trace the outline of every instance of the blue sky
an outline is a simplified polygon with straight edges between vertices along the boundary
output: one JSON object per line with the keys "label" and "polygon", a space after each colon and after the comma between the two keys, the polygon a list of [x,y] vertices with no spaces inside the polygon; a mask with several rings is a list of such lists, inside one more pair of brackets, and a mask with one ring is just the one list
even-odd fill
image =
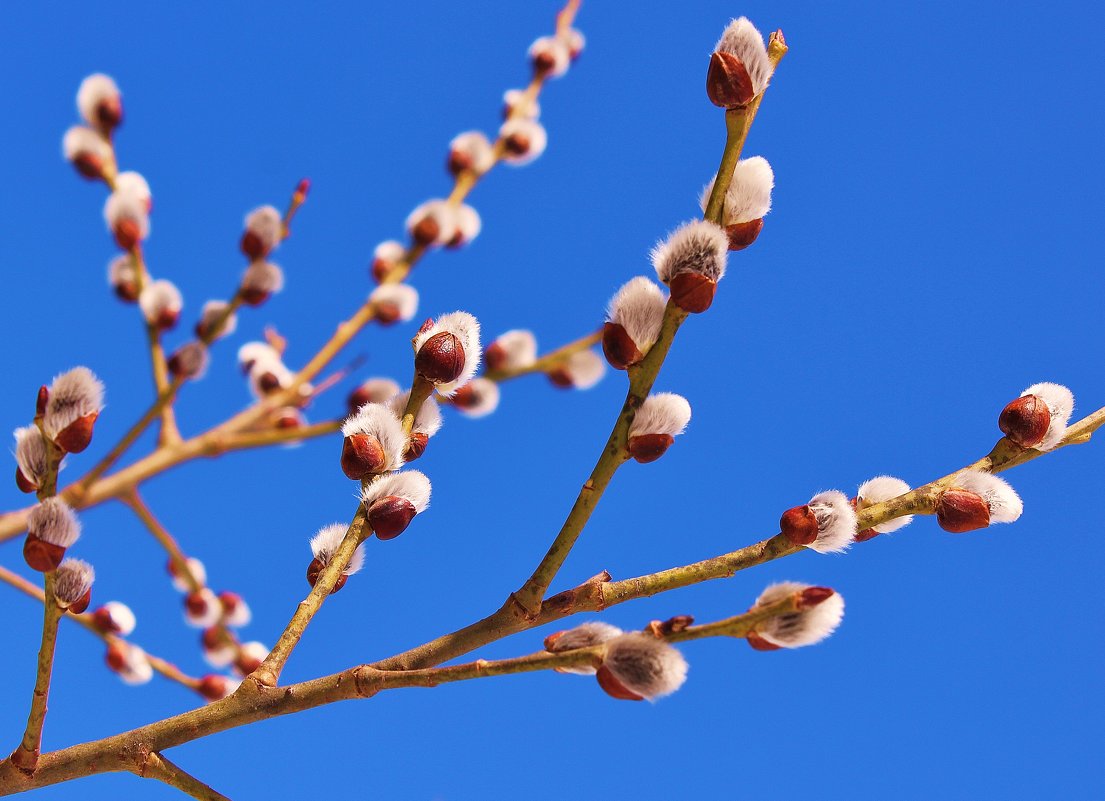
{"label": "blue sky", "polygon": [[[708,53],[728,18],[745,13],[764,31],[782,26],[790,47],[744,152],[768,157],[776,172],[775,206],[756,245],[734,256],[713,309],[686,324],[656,387],[685,394],[695,408],[690,430],[659,463],[622,470],[556,583],[562,589],[605,568],[619,579],[722,553],[773,534],[781,510],[886,471],[922,484],[981,456],[995,442],[997,412],[1026,386],[1045,379],[1071,385],[1083,414],[1103,405],[1100,138],[1102,8],[1092,3],[806,4],[691,2],[618,4],[589,1],[578,18],[589,44],[581,61],[541,97],[550,148],[530,167],[497,170],[472,195],[485,229],[470,249],[430,256],[414,273],[424,315],[462,308],[477,314],[488,333],[529,326],[550,349],[593,328],[618,285],[648,271],[647,250],[674,225],[695,215],[697,192],[717,167],[724,129],[702,88]],[[233,798],[377,795],[406,799],[559,798],[578,789],[613,798],[1091,798],[1105,790],[1100,755],[1104,543],[1098,519],[1105,448],[1098,442],[1040,459],[1007,475],[1026,502],[1021,522],[953,536],[926,520],[837,556],[799,555],[734,577],[609,610],[603,618],[627,628],[682,612],[708,621],[744,610],[769,581],[788,578],[837,587],[848,603],[843,628],[820,647],[763,654],[728,640],[686,644],[691,676],[681,692],[654,705],[614,702],[584,678],[539,674],[392,693],[222,734],[172,751],[170,756]],[[309,175],[315,189],[277,258],[288,274],[287,292],[241,319],[237,344],[275,323],[301,364],[369,291],[369,254],[421,199],[446,193],[445,143],[460,130],[496,127],[501,91],[525,81],[525,46],[549,29],[556,2],[107,5],[9,7],[0,66],[8,80],[0,264],[10,289],[3,324],[1,422],[25,425],[36,387],[67,366],[86,363],[106,380],[109,400],[92,449],[70,468],[84,470],[149,403],[148,364],[135,313],[109,296],[103,272],[114,251],[100,216],[103,188],[79,181],[58,154],[80,78],[94,70],[112,73],[124,90],[128,118],[117,139],[121,162],[149,178],[156,200],[148,256],[153,272],[180,285],[190,321],[206,299],[229,293],[243,264],[236,248],[243,213],[266,201],[282,205],[298,178]],[[299,680],[401,651],[494,610],[543,554],[598,454],[625,390],[617,373],[589,392],[559,393],[537,377],[510,384],[497,414],[479,422],[451,417],[419,466],[434,479],[434,506],[400,539],[370,545],[367,569],[322,611],[285,674]],[[206,561],[212,585],[242,592],[255,609],[246,637],[272,642],[306,589],[307,538],[321,525],[350,519],[356,506],[333,439],[188,465],[147,485],[146,498],[184,545]],[[128,600],[140,614],[135,640],[195,673],[204,669],[153,541],[119,505],[88,511],[79,553],[97,565],[97,598]],[[194,695],[161,681],[129,689],[101,666],[101,643],[72,627],[63,632],[45,740],[49,749],[114,733],[194,706]],[[41,618],[35,605],[2,589],[9,651],[0,670],[0,729],[14,746],[25,717]],[[179,420],[194,434],[249,402],[226,343],[206,379],[183,392]],[[368,331],[342,356],[368,355],[360,375],[408,376],[410,326]],[[43,791],[41,798],[168,798],[175,792],[128,776],[105,776]],[[481,650],[489,659],[533,651],[548,631],[530,632]],[[340,392],[311,409],[316,420],[340,413]],[[12,485],[0,491],[0,507],[24,503]],[[18,545],[6,544],[0,562],[19,567]]]}

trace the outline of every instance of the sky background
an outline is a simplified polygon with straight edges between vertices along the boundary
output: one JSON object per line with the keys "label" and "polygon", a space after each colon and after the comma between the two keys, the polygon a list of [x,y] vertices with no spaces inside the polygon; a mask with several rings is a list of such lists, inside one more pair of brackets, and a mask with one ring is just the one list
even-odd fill
{"label": "sky background", "polygon": [[[496,169],[473,193],[485,230],[466,251],[431,254],[414,272],[423,317],[460,308],[478,315],[488,335],[530,326],[546,350],[591,331],[620,283],[651,271],[646,253],[669,229],[697,214],[696,194],[717,167],[725,128],[702,90],[709,51],[730,16],[746,14],[765,32],[781,26],[790,45],[744,151],[768,157],[776,172],[775,206],[756,245],[734,256],[713,308],[684,325],[656,388],[685,394],[695,411],[689,431],[659,463],[622,469],[553,587],[562,590],[605,568],[620,579],[727,552],[775,533],[779,513],[827,487],[848,490],[879,472],[923,484],[982,456],[995,442],[998,411],[1030,383],[1068,383],[1082,415],[1105,404],[1100,107],[1104,106],[1101,4],[651,2],[628,5],[588,0],[577,22],[589,40],[584,57],[540,98],[550,147],[532,166]],[[1093,798],[1105,791],[1101,745],[1105,541],[1100,534],[1105,443],[1067,449],[1006,474],[1026,502],[1022,521],[960,536],[943,533],[930,518],[839,555],[802,554],[726,579],[614,608],[601,618],[630,629],[681,612],[708,621],[744,611],[767,583],[785,578],[837,587],[848,607],[836,636],[816,648],[761,654],[734,640],[685,644],[691,675],[682,691],[653,705],[611,700],[588,678],[535,674],[384,694],[239,729],[171,750],[170,757],[231,797],[557,798],[581,792],[603,798]],[[244,312],[235,340],[218,345],[208,378],[183,390],[178,415],[185,433],[197,433],[250,402],[232,352],[271,322],[289,339],[288,362],[300,366],[371,290],[367,269],[374,244],[399,235],[407,211],[450,187],[443,166],[447,141],[462,129],[496,130],[502,90],[525,84],[527,44],[550,30],[557,2],[65,4],[7,7],[0,73],[6,75],[0,266],[9,289],[2,325],[0,419],[10,430],[29,421],[35,389],[63,369],[85,363],[106,381],[109,399],[90,451],[71,460],[70,477],[89,468],[150,402],[148,360],[136,310],[111,297],[103,276],[115,249],[100,218],[105,188],[80,180],[59,155],[79,79],[96,70],[114,75],[124,91],[127,119],[116,140],[121,164],[148,177],[156,200],[148,263],[185,292],[185,320],[167,342],[182,343],[203,301],[230,293],[244,264],[237,247],[243,213],[264,202],[282,206],[299,177],[310,176],[313,193],[275,259],[287,272],[287,290],[260,310]],[[545,551],[593,464],[624,396],[624,374],[611,374],[591,392],[559,392],[537,376],[509,384],[498,413],[478,422],[451,416],[419,465],[434,481],[433,507],[395,542],[369,542],[367,568],[319,614],[284,675],[297,681],[391,655],[492,612]],[[355,513],[354,486],[339,472],[337,438],[189,464],[146,485],[147,501],[188,550],[205,560],[212,586],[242,592],[255,611],[244,637],[272,643],[303,594],[310,535]],[[120,505],[83,513],[86,534],[74,552],[97,566],[96,600],[125,599],[139,614],[134,641],[198,674],[205,668],[151,537]],[[44,745],[51,749],[114,733],[194,707],[197,696],[164,680],[127,688],[102,665],[103,643],[74,626],[63,627]],[[0,586],[8,642],[0,670],[0,730],[14,747],[25,719],[41,622],[36,604]],[[359,375],[409,376],[411,325],[365,331],[337,362],[367,354]],[[123,774],[45,789],[42,799],[174,798],[176,791]],[[480,649],[486,659],[533,652],[555,625]],[[344,392],[328,393],[309,412],[318,421],[341,414]],[[0,546],[0,563],[24,571],[17,541]],[[11,484],[0,489],[0,509],[27,500]]]}

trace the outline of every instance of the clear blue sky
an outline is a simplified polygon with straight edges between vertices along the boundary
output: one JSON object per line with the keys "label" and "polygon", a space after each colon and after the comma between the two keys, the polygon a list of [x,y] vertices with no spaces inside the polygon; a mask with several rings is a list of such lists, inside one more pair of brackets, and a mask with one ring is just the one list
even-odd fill
{"label": "clear blue sky", "polygon": [[[1070,384],[1083,414],[1105,404],[1100,110],[1104,103],[1100,4],[636,3],[589,1],[578,20],[589,41],[581,62],[542,97],[549,151],[529,168],[497,170],[472,196],[485,230],[469,250],[431,256],[414,274],[425,315],[460,308],[476,313],[489,333],[528,326],[551,348],[596,326],[608,296],[629,277],[650,271],[645,254],[660,235],[696,213],[696,193],[717,166],[724,125],[702,90],[708,52],[729,17],[746,13],[763,31],[782,26],[791,44],[745,150],[769,158],[776,172],[775,207],[757,244],[734,257],[713,309],[685,325],[657,387],[687,395],[695,408],[690,430],[662,461],[621,471],[556,585],[562,589],[605,568],[622,578],[722,553],[772,534],[782,509],[886,471],[922,484],[984,454],[995,441],[997,412],[1025,386],[1044,379]],[[706,641],[684,647],[693,668],[683,691],[655,705],[614,702],[587,680],[542,673],[390,694],[228,732],[172,751],[170,756],[232,797],[555,798],[578,792],[609,798],[1100,798],[1105,543],[1100,531],[1105,443],[1068,449],[1007,474],[1027,507],[1020,523],[953,537],[927,519],[840,556],[800,555],[735,577],[610,610],[605,619],[628,628],[680,612],[711,620],[744,610],[767,582],[787,578],[838,587],[848,601],[844,626],[827,644],[794,652],[754,653],[741,642]],[[27,421],[36,387],[62,368],[87,363],[107,381],[109,401],[92,450],[72,462],[76,474],[124,430],[150,400],[147,358],[134,311],[110,297],[103,276],[113,248],[100,217],[104,188],[80,181],[58,155],[79,80],[93,70],[112,73],[124,90],[128,118],[117,140],[123,166],[146,174],[156,198],[148,255],[153,272],[182,287],[189,322],[206,299],[229,293],[243,264],[236,248],[243,213],[262,202],[281,203],[302,175],[315,187],[278,259],[288,274],[287,292],[241,320],[237,344],[274,322],[289,339],[292,363],[309,356],[371,288],[365,271],[375,243],[396,236],[414,204],[447,191],[445,144],[459,130],[496,127],[501,91],[524,82],[528,42],[549,30],[556,2],[527,3],[109,4],[8,7],[0,66],[6,81],[0,261],[7,284],[0,421],[10,429]],[[535,377],[508,386],[499,413],[480,422],[451,417],[420,465],[435,483],[433,508],[396,542],[370,544],[367,569],[319,615],[285,674],[299,680],[400,651],[494,610],[542,555],[596,457],[625,391],[618,373],[588,393],[560,393]],[[148,501],[188,548],[206,560],[213,586],[242,591],[256,612],[244,636],[272,642],[306,588],[307,538],[321,525],[351,518],[356,506],[333,439],[187,466],[148,484]],[[198,673],[203,668],[152,540],[120,506],[90,510],[79,552],[98,567],[97,598],[123,598],[139,611],[136,641]],[[46,736],[49,749],[113,733],[192,707],[196,697],[164,681],[129,689],[103,667],[100,642],[71,626],[63,632]],[[0,678],[0,729],[13,747],[26,714],[41,615],[32,603],[1,588],[7,643]],[[206,380],[184,391],[179,418],[194,433],[249,401],[225,343]],[[348,352],[369,355],[363,374],[408,375],[410,326],[366,332]],[[47,789],[41,798],[171,798],[174,792],[123,774]],[[547,631],[532,631],[479,652],[494,658],[536,650]],[[311,410],[317,420],[339,413],[340,392]],[[14,486],[3,486],[0,506],[23,504]],[[15,543],[0,548],[4,565],[21,564]]]}

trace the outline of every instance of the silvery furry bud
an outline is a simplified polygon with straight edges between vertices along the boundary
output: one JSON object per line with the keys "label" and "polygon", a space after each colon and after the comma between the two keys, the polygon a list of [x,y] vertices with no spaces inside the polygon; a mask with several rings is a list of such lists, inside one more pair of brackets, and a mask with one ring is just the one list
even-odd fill
{"label": "silvery furry bud", "polygon": [[428,326],[424,326],[414,338],[415,368],[419,375],[435,384],[438,392],[444,396],[450,395],[470,380],[478,368],[480,355],[479,322],[470,314],[458,311],[440,316]]}
{"label": "silvery furry bud", "polygon": [[659,337],[666,305],[666,298],[662,290],[648,278],[636,277],[622,286],[609,303],[602,341],[603,350],[608,362],[616,369],[622,370],[642,360]]}
{"label": "silvery furry bud", "polygon": [[232,664],[238,653],[238,644],[221,626],[213,626],[203,630],[200,640],[205,661],[212,667],[222,669]]}
{"label": "silvery furry bud", "polygon": [[559,37],[551,36],[545,36],[539,38],[532,43],[528,50],[528,55],[531,61],[535,75],[546,77],[561,77],[567,72],[572,58],[568,43]]}
{"label": "silvery furry bud", "polygon": [[613,697],[629,700],[655,699],[673,693],[685,682],[688,666],[681,653],[665,642],[645,633],[633,632],[614,637],[606,642],[601,666],[597,674],[600,686]]}
{"label": "silvery furry bud", "polygon": [[139,647],[120,639],[113,639],[109,643],[105,658],[106,663],[127,685],[140,685],[149,682],[152,678],[154,671],[145,652]]}
{"label": "silvery furry bud", "polygon": [[[411,433],[419,433],[424,435],[428,438],[434,436],[441,428],[443,421],[439,406],[432,396],[426,398],[421,405],[415,417]],[[402,418],[410,397],[410,390],[392,396],[387,404],[397,418]]]}
{"label": "silvery furry bud", "polygon": [[274,263],[259,259],[251,262],[243,274],[238,292],[244,304],[256,307],[263,303],[272,295],[281,291],[284,285],[284,277],[282,269]]}
{"label": "silvery furry bud", "polygon": [[83,126],[73,126],[66,131],[63,140],[63,153],[66,159],[71,162],[79,174],[86,179],[95,180],[103,178],[105,166],[112,162],[113,156],[111,146],[96,132]]}
{"label": "silvery furry bud", "polygon": [[508,89],[503,96],[503,114],[504,120],[512,117],[536,120],[540,117],[540,107],[538,101],[530,96],[525,90],[517,89]]}
{"label": "silvery furry bud", "polygon": [[697,220],[682,225],[652,250],[651,258],[660,281],[669,286],[672,302],[686,312],[697,313],[707,310],[712,303],[717,283],[724,276],[730,240],[723,229],[709,221]]}
{"label": "silvery furry bud", "polygon": [[[884,502],[909,492],[911,488],[906,482],[898,478],[889,476],[878,476],[865,482],[859,486],[854,507],[858,513],[873,505]],[[913,519],[913,515],[904,515],[860,532],[856,536],[856,541],[865,541],[880,534],[893,532],[911,523]]]}
{"label": "silvery furry bud", "polygon": [[489,415],[497,409],[500,401],[500,389],[497,383],[486,378],[478,377],[473,379],[458,390],[453,398],[454,406],[468,417],[477,418]]}
{"label": "silvery furry bud", "polygon": [[950,533],[960,533],[987,527],[992,522],[1004,523],[1016,521],[1023,512],[1023,503],[1011,486],[1001,478],[981,471],[968,470],[960,473],[953,479],[950,487],[942,491],[936,502],[935,510],[939,525]]}
{"label": "silvery furry bud", "polygon": [[535,119],[520,117],[509,118],[500,128],[499,135],[503,142],[503,161],[510,165],[521,166],[529,163],[539,157],[547,147],[547,134],[545,128]]}
{"label": "silvery furry bud", "polygon": [[505,332],[497,338],[485,349],[484,356],[486,367],[489,372],[529,368],[537,360],[537,343],[535,337],[530,330],[516,329]]}
{"label": "silvery furry bud", "polygon": [[347,478],[361,480],[373,474],[397,469],[402,466],[406,440],[399,418],[386,405],[373,403],[362,406],[357,413],[346,420],[342,427],[343,443],[340,465]]}
{"label": "silvery furry bud", "polygon": [[382,325],[390,325],[400,321],[405,322],[413,318],[417,312],[419,296],[415,288],[407,284],[392,283],[379,285],[369,294],[369,301],[375,305],[375,320]]}
{"label": "silvery furry bud", "polygon": [[379,284],[382,280],[406,258],[406,247],[400,242],[393,240],[389,240],[379,244],[375,249],[373,261],[370,270],[373,279]]}
{"label": "silvery furry bud", "polygon": [[691,417],[691,408],[689,402],[681,396],[673,393],[655,393],[648,396],[636,413],[630,426],[628,434],[628,449],[631,456],[640,463],[649,463],[661,457],[674,441],[674,436],[683,433]]}
{"label": "silvery furry bud", "polygon": [[[190,591],[190,583],[177,567],[176,563],[171,558],[167,563],[166,568],[174,588],[179,592],[185,593]],[[190,557],[185,560],[188,572],[199,586],[205,585],[207,576],[204,564],[198,559]]]}
{"label": "silvery furry bud", "polygon": [[238,654],[234,662],[234,668],[236,673],[243,677],[249,675],[258,669],[269,654],[270,649],[259,641],[251,641],[242,644],[238,650]]}
{"label": "silvery furry bud", "polygon": [[237,326],[237,315],[231,312],[229,303],[219,300],[210,300],[205,303],[202,309],[200,319],[197,323],[194,330],[197,337],[212,341],[233,334]]}
{"label": "silvery furry bud", "polygon": [[[809,602],[802,604],[801,610],[771,618],[756,625],[755,634],[771,645],[781,648],[795,648],[816,644],[831,635],[840,624],[844,611],[843,598],[832,590],[795,582],[780,582],[767,587],[753,605],[752,610],[768,606],[796,593],[804,593]],[[758,646],[750,637],[750,645]]]}
{"label": "silvery furry bud", "polygon": [[78,89],[76,100],[78,111],[83,119],[91,126],[108,135],[122,122],[123,116],[121,93],[113,79],[106,75],[98,73],[90,75],[83,79]]}
{"label": "silvery furry bud", "polygon": [[72,546],[80,536],[80,524],[75,514],[65,502],[55,496],[44,500],[33,508],[28,517],[28,532],[23,551],[26,562],[31,568],[40,572],[48,572],[56,569],[61,563],[66,549]]}
{"label": "silvery furry bud", "polygon": [[468,244],[477,237],[483,227],[480,216],[474,208],[466,204],[462,204],[455,208],[455,217],[456,227],[453,237],[445,244],[448,248],[455,249]]}
{"label": "silvery furry bud", "polygon": [[[594,621],[581,624],[572,629],[555,632],[544,639],[544,649],[552,653],[559,653],[602,644],[624,633],[620,628],[598,621]],[[555,668],[558,672],[585,675],[594,675],[597,669],[593,666]]]}
{"label": "silvery furry bud", "polygon": [[105,201],[103,215],[108,228],[113,235],[118,246],[123,250],[131,250],[148,237],[150,229],[148,201],[130,193],[115,191]]}
{"label": "silvery furry bud", "polygon": [[129,253],[118,255],[108,264],[108,281],[115,294],[119,299],[129,303],[136,302],[139,296],[138,277],[131,255]]}
{"label": "silvery furry bud", "polygon": [[417,206],[408,216],[405,223],[406,230],[414,242],[425,247],[445,245],[453,239],[457,232],[457,216],[455,207],[443,199],[432,199]]}
{"label": "silvery furry bud", "polygon": [[263,259],[278,246],[283,236],[283,218],[279,211],[271,205],[265,205],[257,208],[246,215],[244,223],[245,229],[240,242],[240,250],[252,261]]}
{"label": "silvery furry bud", "polygon": [[1033,385],[1025,390],[1020,397],[1007,405],[999,417],[999,428],[1010,440],[1023,447],[1046,451],[1053,449],[1064,439],[1074,406],[1074,395],[1066,386],[1045,382]]}
{"label": "silvery furry bud", "polygon": [[555,386],[562,388],[574,388],[583,390],[591,388],[601,380],[606,370],[606,361],[592,350],[588,349],[571,354],[559,367],[548,372],[549,381]]}
{"label": "silvery furry bud", "polygon": [[188,593],[184,599],[185,620],[188,625],[197,628],[206,628],[220,621],[222,613],[222,607],[215,593],[207,587],[202,587],[197,591]]}
{"label": "silvery furry bud", "polygon": [[218,593],[218,599],[222,609],[222,622],[227,626],[236,628],[248,625],[252,618],[251,609],[241,596],[234,592],[225,590]]}
{"label": "silvery furry bud", "polygon": [[240,368],[244,374],[248,374],[257,362],[281,363],[281,353],[266,342],[255,341],[246,343],[240,347],[237,357]]}
{"label": "silvery furry bud", "polygon": [[119,601],[110,601],[97,608],[92,614],[92,620],[100,632],[107,634],[114,634],[125,637],[131,634],[136,626],[136,618],[130,607]]}
{"label": "silvery furry bud", "polygon": [[573,61],[579,58],[582,53],[585,46],[585,37],[579,30],[573,29],[568,29],[561,37],[568,48],[570,57]]}
{"label": "silvery furry bud", "polygon": [[398,383],[390,378],[369,378],[352,391],[347,398],[347,407],[350,414],[355,414],[365,403],[386,403],[400,393],[401,389]]}
{"label": "silvery furry bud", "polygon": [[833,490],[818,494],[805,506],[788,510],[783,515],[780,522],[781,531],[793,544],[804,546],[820,553],[844,551],[856,537],[856,515],[849,499],[841,492]]}
{"label": "silvery furry bud", "polygon": [[91,443],[94,425],[103,407],[104,385],[87,367],[76,367],[55,377],[49,387],[43,420],[43,429],[46,435],[67,452],[80,453]]}
{"label": "silvery furry bud", "polygon": [[138,303],[147,323],[163,331],[171,329],[177,324],[183,305],[183,300],[180,292],[173,283],[165,279],[159,279],[146,285],[139,296]]}
{"label": "silvery furry bud", "polygon": [[21,491],[27,493],[38,491],[47,470],[47,456],[45,440],[37,427],[33,425],[16,429],[13,433],[15,440],[15,456],[17,464],[16,475],[16,484]]}
{"label": "silvery furry bud", "polygon": [[95,575],[93,567],[88,563],[79,559],[67,558],[61,562],[56,571],[54,590],[55,599],[59,607],[66,609],[75,614],[82,614],[87,608],[91,599],[91,590]]}
{"label": "silvery furry bud", "polygon": [[133,171],[125,171],[116,176],[114,184],[114,192],[132,197],[140,203],[148,214],[152,209],[152,193],[149,185],[145,178],[140,173]]}
{"label": "silvery furry bud", "polygon": [[171,354],[168,360],[167,365],[172,375],[182,380],[197,380],[203,377],[209,364],[209,354],[208,349],[202,342],[194,341],[184,344]]}
{"label": "silvery furry bud", "polygon": [[493,148],[487,137],[481,131],[469,131],[460,134],[451,141],[447,166],[450,173],[456,175],[468,170],[480,176],[494,165],[494,155]]}
{"label": "silvery furry bud", "polygon": [[406,529],[413,517],[426,509],[430,500],[431,486],[429,479],[419,471],[408,470],[384,475],[377,478],[362,490],[362,503],[367,511],[368,522],[379,540],[387,540],[396,537]]}
{"label": "silvery furry bud", "polygon": [[766,89],[772,74],[773,70],[762,35],[747,18],[741,17],[731,21],[714,47],[715,52],[734,56],[740,61],[746,72],[750,82],[753,96],[760,94]]}
{"label": "silvery furry bud", "polygon": [[[766,159],[756,156],[738,161],[724,199],[722,211],[722,225],[729,239],[729,249],[734,251],[743,249],[755,241],[763,227],[763,217],[770,211],[774,177],[773,171]],[[705,212],[715,181],[711,181],[704,189],[700,197],[700,206]]]}
{"label": "silvery furry bud", "polygon": [[[307,579],[312,588],[316,583],[319,576],[329,564],[348,531],[348,525],[336,523],[322,528],[309,540],[313,558],[307,570]],[[361,570],[364,563],[364,547],[362,542],[356,548],[350,560],[339,577],[331,593],[335,593],[345,586],[347,578]]]}

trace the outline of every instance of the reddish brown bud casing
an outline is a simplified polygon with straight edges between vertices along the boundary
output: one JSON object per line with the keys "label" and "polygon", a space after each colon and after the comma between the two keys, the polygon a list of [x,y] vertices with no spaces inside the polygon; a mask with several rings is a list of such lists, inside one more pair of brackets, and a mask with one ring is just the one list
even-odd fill
{"label": "reddish brown bud casing", "polygon": [[258,379],[258,389],[265,395],[271,394],[281,389],[281,383],[279,378],[272,372],[264,372]]}
{"label": "reddish brown bud casing", "polygon": [[447,331],[442,331],[429,338],[421,347],[415,357],[415,368],[419,375],[435,383],[448,383],[457,379],[463,371],[465,362],[465,353],[459,338]]}
{"label": "reddish brown bud casing", "polygon": [[798,609],[807,609],[815,607],[834,595],[835,591],[831,588],[818,586],[814,586],[806,588],[800,592],[799,596],[798,605]]}
{"label": "reddish brown bud casing", "polygon": [[68,611],[74,614],[81,614],[85,612],[90,604],[91,600],[91,586],[80,599],[68,606]]}
{"label": "reddish brown bud casing", "polygon": [[86,449],[92,440],[94,425],[100,412],[93,412],[75,420],[69,425],[58,433],[54,440],[55,444],[70,453],[79,453]]}
{"label": "reddish brown bud casing", "polygon": [[355,414],[362,406],[371,401],[371,397],[368,391],[363,386],[359,386],[350,392],[347,398],[347,408],[350,415]]}
{"label": "reddish brown bud casing", "polygon": [[128,664],[128,647],[125,642],[118,640],[114,640],[109,643],[105,656],[105,662],[114,672],[120,672],[126,669]]}
{"label": "reddish brown bud casing", "polygon": [[428,436],[424,433],[416,432],[411,434],[408,440],[407,448],[404,454],[404,462],[410,462],[416,460],[425,452],[428,442]]}
{"label": "reddish brown bud casing", "polygon": [[113,228],[114,239],[121,250],[129,251],[135,248],[141,240],[141,229],[138,221],[130,218],[125,218],[118,221]]}
{"label": "reddish brown bud casing", "polygon": [[613,674],[605,665],[599,667],[596,674],[596,678],[600,687],[610,696],[617,699],[623,700],[642,701],[643,697],[634,693],[625,687]]}
{"label": "reddish brown bud casing", "polygon": [[244,304],[253,307],[259,306],[269,299],[272,293],[254,288],[244,289],[239,288],[238,296]]}
{"label": "reddish brown bud casing", "polygon": [[654,620],[650,622],[647,631],[656,637],[661,639],[670,634],[677,633],[685,630],[692,625],[694,621],[694,617],[690,615],[678,615],[663,621]]}
{"label": "reddish brown bud casing", "polygon": [[435,243],[441,233],[441,228],[437,220],[430,215],[425,215],[411,230],[411,237],[416,243],[425,247]]}
{"label": "reddish brown bud casing", "polygon": [[608,362],[614,369],[625,370],[631,365],[638,363],[643,357],[635,342],[622,325],[608,321],[603,327],[602,344],[604,354]]}
{"label": "reddish brown bud casing", "polygon": [[881,533],[872,528],[872,529],[859,530],[855,536],[855,542],[864,542],[874,538]]}
{"label": "reddish brown bud casing", "polygon": [[739,251],[751,245],[758,237],[763,227],[763,218],[729,225],[723,227],[728,237],[730,251]]}
{"label": "reddish brown bud casing", "polygon": [[48,386],[42,385],[37,392],[36,399],[36,417],[42,417],[45,413],[48,404],[49,396]]}
{"label": "reddish brown bud casing", "polygon": [[387,457],[383,447],[379,440],[367,434],[360,433],[349,436],[344,439],[341,457],[341,467],[346,476],[351,479],[360,480],[374,473],[383,471],[387,462]]}
{"label": "reddish brown bud casing", "polygon": [[137,302],[139,294],[138,284],[134,281],[122,281],[112,287],[116,297],[125,302],[132,303]]}
{"label": "reddish brown bud casing", "polygon": [[34,483],[24,475],[20,469],[16,466],[15,477],[15,482],[19,490],[24,493],[28,493],[35,492],[39,489],[38,485]]}
{"label": "reddish brown bud casing", "polygon": [[208,611],[208,602],[202,592],[193,592],[186,595],[184,604],[187,611],[193,617],[201,617]]}
{"label": "reddish brown bud casing", "polygon": [[672,277],[669,284],[672,302],[680,308],[690,313],[702,313],[711,307],[717,287],[716,282],[700,273],[688,271],[679,273]]}
{"label": "reddish brown bud casing", "polygon": [[546,651],[553,652],[553,646],[558,639],[565,633],[565,630],[561,630],[548,635],[543,642],[543,646]]}
{"label": "reddish brown bud casing", "polygon": [[99,156],[85,152],[81,152],[73,160],[73,165],[77,172],[83,177],[89,180],[97,180],[103,178],[103,161]]}
{"label": "reddish brown bud casing", "polygon": [[267,251],[264,246],[262,239],[250,230],[246,230],[243,234],[240,243],[240,249],[252,262],[260,259],[267,255]]}
{"label": "reddish brown bud casing", "polygon": [[549,380],[552,385],[558,388],[567,389],[574,387],[574,381],[569,371],[562,367],[549,371],[547,374]]}
{"label": "reddish brown bud casing", "polygon": [[302,425],[302,420],[295,412],[295,410],[285,407],[277,412],[274,423],[276,428],[285,430],[298,428]]}
{"label": "reddish brown bud casing", "polygon": [[153,323],[154,327],[162,331],[166,331],[175,327],[179,319],[180,314],[179,310],[167,309],[163,309]]}
{"label": "reddish brown bud casing", "polygon": [[484,351],[483,356],[487,372],[495,372],[502,369],[507,357],[506,350],[497,342],[493,342]]}
{"label": "reddish brown bud casing", "polygon": [[503,141],[503,146],[505,151],[510,154],[516,156],[525,156],[530,150],[532,145],[530,137],[520,132],[515,132],[507,136]]}
{"label": "reddish brown bud casing", "polygon": [[261,666],[263,659],[246,655],[239,651],[239,655],[235,661],[234,665],[243,676],[251,674]]}
{"label": "reddish brown bud casing", "polygon": [[375,315],[374,319],[382,326],[389,326],[394,324],[400,320],[400,309],[395,303],[378,303],[375,304]]}
{"label": "reddish brown bud casing", "polygon": [[202,676],[196,688],[197,692],[205,698],[212,701],[219,700],[225,697],[228,686],[226,677],[221,675],[213,674]]}
{"label": "reddish brown bud casing", "polygon": [[787,537],[793,544],[801,546],[809,545],[815,541],[818,534],[818,526],[816,518],[808,505],[792,508],[784,512],[780,521],[781,533]]}
{"label": "reddish brown bud casing", "polygon": [[1027,395],[1018,398],[1008,404],[1000,414],[998,422],[999,428],[1007,438],[1016,444],[1026,448],[1035,447],[1043,441],[1051,422],[1051,413],[1045,401],[1036,395]]}
{"label": "reddish brown bud casing", "polygon": [[95,108],[97,127],[106,134],[109,134],[123,122],[123,111],[121,99],[117,94],[101,101]]}
{"label": "reddish brown bud casing", "polygon": [[547,48],[537,53],[532,60],[533,69],[536,76],[542,76],[548,73],[556,67],[556,58],[553,52]]}
{"label": "reddish brown bud casing", "polygon": [[651,463],[660,458],[674,442],[674,437],[669,434],[647,434],[631,437],[628,442],[628,454],[639,463]]}
{"label": "reddish brown bud casing", "polygon": [[754,631],[746,635],[746,640],[753,649],[759,651],[768,651],[779,650],[781,646],[776,645],[764,639]]}
{"label": "reddish brown bud casing", "polygon": [[939,525],[945,530],[951,533],[962,533],[987,527],[990,522],[990,508],[983,498],[975,493],[953,487],[943,492],[937,501],[935,509]]}
{"label": "reddish brown bud casing", "polygon": [[64,547],[41,540],[35,535],[29,533],[25,540],[23,551],[24,558],[29,567],[37,571],[45,573],[57,569],[64,557],[66,551]]}
{"label": "reddish brown bud casing", "polygon": [[91,618],[98,631],[102,633],[118,633],[119,629],[115,625],[110,611],[105,607],[101,606],[92,613]]}
{"label": "reddish brown bud casing", "polygon": [[379,540],[389,540],[398,536],[404,531],[416,514],[416,510],[413,504],[406,499],[398,496],[387,496],[374,502],[368,510],[367,516],[368,522]]}
{"label": "reddish brown bud casing", "polygon": [[470,157],[467,153],[456,149],[452,149],[449,154],[447,161],[447,169],[452,176],[456,176],[472,167],[472,161]]}
{"label": "reddish brown bud casing", "polygon": [[714,105],[725,108],[732,108],[747,105],[755,96],[751,78],[742,60],[733,54],[725,52],[714,52],[711,56],[706,79],[706,88],[709,99]]}
{"label": "reddish brown bud casing", "polygon": [[[306,575],[308,583],[313,587],[315,586],[319,577],[326,567],[319,559],[315,558],[309,564]],[[344,587],[348,578],[343,572],[339,576],[330,594],[336,593]]]}

